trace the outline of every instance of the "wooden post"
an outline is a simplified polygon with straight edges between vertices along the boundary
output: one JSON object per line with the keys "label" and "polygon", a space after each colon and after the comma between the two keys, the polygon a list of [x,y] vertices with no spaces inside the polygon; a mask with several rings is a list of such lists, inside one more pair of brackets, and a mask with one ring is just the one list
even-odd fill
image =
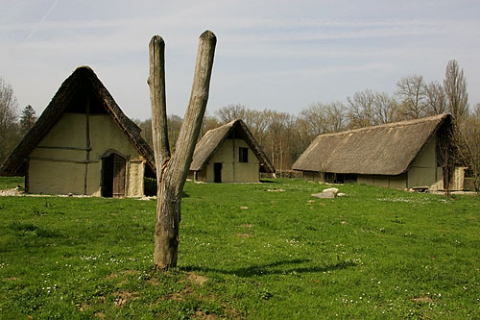
{"label": "wooden post", "polygon": [[149,46],[150,58],[150,73],[148,81],[150,89],[150,94],[152,118],[152,128],[153,146],[155,155],[155,159],[157,180],[157,188],[161,179],[165,162],[169,160],[170,156],[167,121],[166,106],[165,75],[164,52],[165,45],[163,39],[157,35],[151,39]]}
{"label": "wooden post", "polygon": [[[150,47],[150,76],[149,80],[150,90],[159,90],[151,93],[152,107],[152,128],[154,136],[154,144],[158,186],[156,215],[155,234],[154,263],[157,268],[164,269],[176,267],[179,239],[179,228],[181,213],[181,200],[182,192],[192,159],[195,147],[200,131],[208,99],[209,86],[214,57],[216,38],[212,32],[206,31],[200,36],[193,84],[189,103],[175,148],[175,152],[169,161],[169,153],[166,157],[164,148],[168,146],[168,140],[154,135],[160,135],[168,133],[166,119],[165,104],[157,103],[157,97],[161,96],[163,91],[163,102],[165,94],[164,81],[155,77],[164,78],[163,63],[163,41],[157,36],[152,39]],[[156,68],[156,60],[161,61],[162,67]],[[161,50],[156,49],[158,43]]]}

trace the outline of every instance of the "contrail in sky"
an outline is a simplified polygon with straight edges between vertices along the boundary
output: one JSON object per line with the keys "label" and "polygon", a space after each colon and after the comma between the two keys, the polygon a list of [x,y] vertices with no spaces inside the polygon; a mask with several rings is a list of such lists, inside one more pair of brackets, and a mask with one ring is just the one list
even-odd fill
{"label": "contrail in sky", "polygon": [[42,18],[35,26],[30,33],[25,39],[24,42],[29,41],[32,36],[34,35],[41,25],[47,18],[55,8],[59,2],[61,0],[55,0],[54,4],[52,5],[48,11]]}

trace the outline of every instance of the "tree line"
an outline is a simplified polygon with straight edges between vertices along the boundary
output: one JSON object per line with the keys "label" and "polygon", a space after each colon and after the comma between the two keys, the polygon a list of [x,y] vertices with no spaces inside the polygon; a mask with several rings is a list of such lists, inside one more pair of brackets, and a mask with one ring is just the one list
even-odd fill
{"label": "tree line", "polygon": [[[480,102],[470,108],[468,99],[467,82],[463,70],[455,59],[447,63],[444,81],[427,81],[420,75],[409,75],[396,82],[396,90],[391,94],[368,89],[355,93],[344,101],[316,102],[301,110],[297,115],[286,112],[280,112],[272,109],[254,110],[240,104],[227,105],[215,111],[213,115],[204,118],[200,135],[223,124],[239,118],[245,122],[277,170],[290,170],[293,163],[316,137],[321,134],[341,131],[405,120],[420,118],[445,113],[452,114],[455,124],[454,138],[462,156],[461,162],[470,168],[469,174],[477,178],[476,183],[480,188]],[[0,133],[3,138],[0,148],[0,164],[35,121],[35,112],[31,106],[26,106],[19,115],[17,102],[10,85],[0,78]],[[183,119],[176,115],[170,115],[167,120],[170,147],[173,152]],[[135,120],[147,142],[152,146],[152,135],[151,118],[143,121]]]}
{"label": "tree line", "polygon": [[[216,110],[213,116],[205,117],[202,129],[202,135],[209,130],[239,118],[245,122],[278,171],[290,170],[293,163],[318,135],[412,119],[448,113],[452,114],[454,121],[454,139],[462,157],[457,161],[469,167],[471,176],[477,177],[476,184],[478,189],[480,184],[480,102],[472,108],[469,107],[466,77],[456,60],[450,60],[446,66],[445,77],[442,82],[436,81],[427,82],[421,75],[410,75],[399,80],[396,84],[396,90],[393,94],[366,89],[346,98],[346,102],[336,101],[327,103],[316,102],[300,111],[298,115],[267,109],[262,111],[250,109],[240,104],[232,104]],[[179,116],[173,115],[168,117],[169,141],[173,147],[182,121]],[[151,119],[144,121],[137,121],[146,140],[151,144]]]}

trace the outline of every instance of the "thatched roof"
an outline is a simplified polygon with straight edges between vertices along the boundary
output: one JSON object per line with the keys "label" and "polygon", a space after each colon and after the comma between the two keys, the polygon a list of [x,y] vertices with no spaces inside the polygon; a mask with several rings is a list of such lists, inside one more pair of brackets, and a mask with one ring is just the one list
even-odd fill
{"label": "thatched roof", "polygon": [[244,139],[252,151],[253,151],[260,163],[260,172],[274,173],[275,169],[246,125],[242,120],[237,119],[218,128],[207,131],[200,141],[196,146],[191,165],[189,170],[196,171],[200,171],[207,165],[209,161],[218,150],[226,139],[234,135],[234,137]]}
{"label": "thatched roof", "polygon": [[435,134],[443,124],[451,126],[451,116],[447,114],[442,115],[358,129],[338,133],[326,134],[317,137],[293,165],[293,170],[354,174],[379,175],[399,175],[407,171],[416,157],[421,151],[431,136]]}
{"label": "thatched roof", "polygon": [[35,124],[19,144],[5,161],[0,168],[0,175],[5,176],[24,176],[26,172],[25,160],[31,152],[61,117],[66,112],[75,112],[80,113],[84,112],[88,100],[88,105],[90,105],[89,113],[105,113],[111,116],[113,120],[121,130],[128,138],[140,154],[146,159],[148,168],[154,173],[155,168],[153,151],[147,143],[141,136],[141,129],[124,114],[108,91],[90,67],[83,66],[76,69],[63,83],[51,101]]}

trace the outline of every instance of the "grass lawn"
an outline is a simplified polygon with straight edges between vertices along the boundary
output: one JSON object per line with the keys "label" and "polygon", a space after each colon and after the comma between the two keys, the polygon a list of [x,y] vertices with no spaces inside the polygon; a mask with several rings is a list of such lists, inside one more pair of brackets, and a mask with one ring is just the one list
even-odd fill
{"label": "grass lawn", "polygon": [[[181,237],[178,268],[167,272],[154,271],[153,266],[153,242],[155,202],[130,199],[69,198],[61,197],[0,197],[0,319],[44,319],[113,318],[138,319],[243,318],[248,319],[391,318],[457,319],[480,318],[480,198],[471,196],[446,197],[355,185],[339,186],[349,197],[330,199],[317,199],[309,196],[327,187],[298,180],[272,180],[261,184],[186,184],[182,207]],[[0,189],[15,187],[21,180],[0,178]]]}

